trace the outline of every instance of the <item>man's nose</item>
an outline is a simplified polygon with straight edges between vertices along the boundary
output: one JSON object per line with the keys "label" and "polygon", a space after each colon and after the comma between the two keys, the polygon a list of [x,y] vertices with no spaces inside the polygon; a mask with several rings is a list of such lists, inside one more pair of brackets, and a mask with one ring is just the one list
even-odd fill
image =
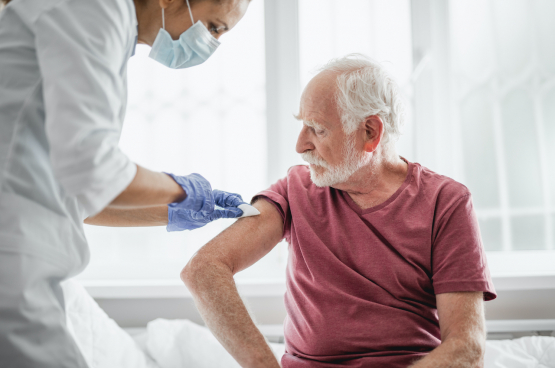
{"label": "man's nose", "polygon": [[315,148],[311,141],[310,136],[310,130],[307,126],[303,125],[303,127],[299,135],[296,146],[296,152],[300,154],[308,150],[312,150]]}

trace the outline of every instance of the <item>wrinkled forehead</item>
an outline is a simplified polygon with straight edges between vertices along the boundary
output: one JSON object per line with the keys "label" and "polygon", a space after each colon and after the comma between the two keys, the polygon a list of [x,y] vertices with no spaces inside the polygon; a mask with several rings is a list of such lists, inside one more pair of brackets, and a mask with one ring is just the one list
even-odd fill
{"label": "wrinkled forehead", "polygon": [[337,74],[328,71],[324,71],[315,76],[308,84],[305,88],[301,97],[299,117],[304,120],[315,121],[325,125],[331,124],[340,123],[340,120],[335,96],[337,91]]}

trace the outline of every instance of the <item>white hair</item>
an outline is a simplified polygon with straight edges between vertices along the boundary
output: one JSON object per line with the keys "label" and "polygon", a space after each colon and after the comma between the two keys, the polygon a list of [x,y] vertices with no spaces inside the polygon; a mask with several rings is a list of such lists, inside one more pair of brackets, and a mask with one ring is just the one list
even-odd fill
{"label": "white hair", "polygon": [[337,72],[337,92],[335,96],[345,133],[350,134],[359,129],[368,116],[378,115],[384,123],[384,134],[382,142],[386,147],[389,142],[393,143],[399,138],[404,120],[404,105],[396,83],[393,79],[379,63],[361,54],[351,54],[344,57],[331,60],[319,70]]}

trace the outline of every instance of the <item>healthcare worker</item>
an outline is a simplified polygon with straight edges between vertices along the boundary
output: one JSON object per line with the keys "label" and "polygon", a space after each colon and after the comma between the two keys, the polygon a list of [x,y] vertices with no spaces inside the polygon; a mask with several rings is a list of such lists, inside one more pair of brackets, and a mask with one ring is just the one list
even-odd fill
{"label": "healthcare worker", "polygon": [[167,224],[167,230],[194,229],[220,217],[239,217],[243,212],[236,207],[243,202],[239,195],[212,190],[210,183],[198,174],[180,176],[150,171],[131,162],[118,147],[126,106],[126,65],[138,41],[152,46],[150,57],[170,68],[187,68],[204,62],[217,49],[219,36],[234,27],[247,10],[249,0],[1,0],[8,5],[0,12],[0,367],[37,368],[86,367],[86,363],[66,328],[61,281],[82,271],[89,260],[89,252],[82,225],[83,221],[93,224],[123,226]]}

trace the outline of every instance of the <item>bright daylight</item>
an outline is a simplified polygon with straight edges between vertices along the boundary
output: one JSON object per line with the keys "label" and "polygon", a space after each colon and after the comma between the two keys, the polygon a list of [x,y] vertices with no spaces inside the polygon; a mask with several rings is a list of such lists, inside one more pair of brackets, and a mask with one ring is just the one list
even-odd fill
{"label": "bright daylight", "polygon": [[555,3],[551,0],[110,0],[0,0],[0,368],[315,368],[350,367],[555,368],[555,21]]}

